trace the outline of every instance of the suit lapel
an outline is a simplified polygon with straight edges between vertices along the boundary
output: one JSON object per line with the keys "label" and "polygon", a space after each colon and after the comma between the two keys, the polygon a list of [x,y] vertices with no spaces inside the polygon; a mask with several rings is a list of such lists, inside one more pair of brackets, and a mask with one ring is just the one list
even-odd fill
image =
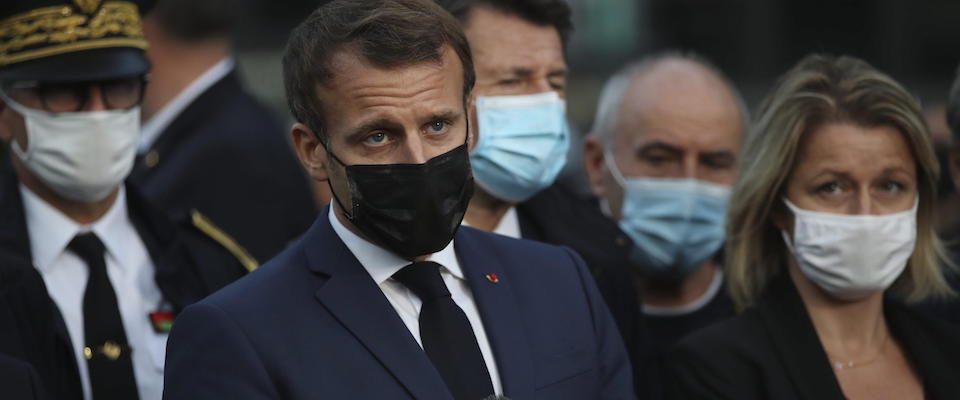
{"label": "suit lapel", "polygon": [[302,239],[310,270],[328,277],[315,293],[317,300],[378,359],[389,372],[405,387],[412,397],[419,399],[449,399],[450,395],[442,378],[377,285],[335,232],[328,221],[329,206]]}
{"label": "suit lapel", "polygon": [[[467,280],[480,314],[497,363],[499,373],[505,395],[511,398],[519,399],[534,398],[534,383],[532,358],[522,316],[519,311],[519,305],[514,294],[519,289],[514,286],[509,272],[502,267],[508,263],[493,253],[491,246],[482,246],[480,233],[468,227],[461,227],[455,237],[455,247],[459,262]],[[497,280],[496,284],[486,277],[491,274],[495,274]]]}
{"label": "suit lapel", "polygon": [[761,319],[787,375],[794,385],[794,389],[800,399],[829,399],[844,398],[841,389],[801,299],[788,275],[783,273],[769,285],[758,309]]}

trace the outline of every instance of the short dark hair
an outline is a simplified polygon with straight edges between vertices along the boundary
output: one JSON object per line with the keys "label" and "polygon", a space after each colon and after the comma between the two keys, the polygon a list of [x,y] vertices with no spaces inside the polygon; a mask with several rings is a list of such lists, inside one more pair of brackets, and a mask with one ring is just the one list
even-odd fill
{"label": "short dark hair", "polygon": [[171,36],[183,42],[195,42],[220,37],[231,37],[239,24],[248,1],[228,0],[159,0],[153,8],[147,12],[147,17],[157,20],[161,28]]}
{"label": "short dark hair", "polygon": [[435,1],[465,24],[468,19],[471,11],[478,6],[487,6],[505,13],[509,15],[513,15],[537,25],[549,25],[554,27],[558,33],[564,48],[573,29],[573,24],[571,18],[571,10],[566,0],[437,0]]}
{"label": "short dark hair", "polygon": [[450,45],[461,61],[463,68],[463,90],[464,106],[474,84],[475,76],[470,49],[459,22],[446,11],[430,0],[335,0],[318,8],[292,32],[283,59],[283,73],[288,105],[295,119],[309,127],[325,143],[326,137],[322,105],[316,95],[316,87],[330,83],[334,77],[330,67],[330,61],[336,52],[347,48],[378,67],[392,68],[427,62],[441,63],[442,59],[441,48],[445,45]]}

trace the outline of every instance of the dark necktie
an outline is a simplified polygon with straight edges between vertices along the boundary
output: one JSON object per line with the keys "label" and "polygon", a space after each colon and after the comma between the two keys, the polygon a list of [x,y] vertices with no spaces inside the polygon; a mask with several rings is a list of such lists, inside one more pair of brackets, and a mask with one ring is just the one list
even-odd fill
{"label": "dark necktie", "polygon": [[419,316],[420,335],[424,350],[445,381],[448,387],[456,400],[480,400],[494,394],[490,376],[470,323],[462,309],[454,302],[440,274],[440,264],[428,261],[410,264],[392,276],[402,283],[419,297],[423,303]]}
{"label": "dark necktie", "polygon": [[116,295],[107,273],[104,255],[104,245],[94,233],[84,233],[76,236],[67,247],[88,265],[89,275],[83,301],[84,338],[85,342],[84,355],[87,360],[92,396],[96,400],[134,400],[139,398],[132,363],[131,355],[118,306]]}

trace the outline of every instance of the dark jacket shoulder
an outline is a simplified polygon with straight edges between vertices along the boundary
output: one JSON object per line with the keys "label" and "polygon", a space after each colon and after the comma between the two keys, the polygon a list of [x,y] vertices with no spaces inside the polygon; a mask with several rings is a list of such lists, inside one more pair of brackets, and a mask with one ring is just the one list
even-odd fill
{"label": "dark jacket shoulder", "polygon": [[598,199],[583,197],[557,183],[516,206],[518,218],[523,238],[569,247],[583,258],[621,334],[632,362],[638,394],[659,397],[659,382],[653,359],[653,350],[648,344],[646,321],[640,310],[639,297],[629,259],[629,252],[632,242],[619,228],[616,222],[601,212]]}
{"label": "dark jacket shoulder", "polygon": [[[25,390],[43,391],[54,399],[74,399],[80,397],[81,386],[74,364],[73,353],[69,343],[58,334],[61,330],[56,307],[48,296],[45,285],[39,273],[29,260],[0,251],[0,361],[0,379],[0,387],[4,387],[4,394],[18,399],[35,397],[15,397],[7,388],[14,390]],[[31,384],[33,390],[23,384]],[[17,384],[12,383],[15,376]]]}
{"label": "dark jacket shoulder", "polygon": [[37,400],[50,398],[54,397],[48,397],[41,381],[33,367],[29,363],[10,357],[0,355],[0,387],[2,387],[4,398],[20,400]]}
{"label": "dark jacket shoulder", "polygon": [[[668,362],[669,394],[676,399],[841,399],[843,394],[826,353],[799,295],[788,276],[782,274],[772,281],[756,306],[736,317],[690,335],[674,348]],[[954,378],[960,369],[960,331],[947,323],[924,315],[889,296],[884,301],[884,314],[892,335],[896,338],[923,383],[926,399],[960,399],[960,383]]]}

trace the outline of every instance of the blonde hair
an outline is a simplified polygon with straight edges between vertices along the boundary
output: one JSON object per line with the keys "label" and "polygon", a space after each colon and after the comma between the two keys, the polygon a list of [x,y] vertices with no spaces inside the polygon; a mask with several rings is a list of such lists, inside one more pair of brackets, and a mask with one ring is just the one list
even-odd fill
{"label": "blonde hair", "polygon": [[865,127],[888,126],[897,128],[910,144],[916,162],[919,197],[916,245],[905,270],[889,290],[907,302],[916,302],[931,297],[952,295],[940,265],[949,265],[944,248],[934,229],[934,213],[935,191],[939,170],[928,129],[917,101],[893,79],[861,60],[849,56],[835,57],[811,55],[803,59],[782,77],[761,104],[746,142],[740,165],[739,178],[733,189],[727,220],[726,271],[730,293],[739,307],[748,307],[755,304],[772,278],[785,270],[790,253],[771,217],[773,211],[782,212],[784,208],[781,202],[786,181],[793,169],[801,138],[805,134],[829,123],[851,123]]}

